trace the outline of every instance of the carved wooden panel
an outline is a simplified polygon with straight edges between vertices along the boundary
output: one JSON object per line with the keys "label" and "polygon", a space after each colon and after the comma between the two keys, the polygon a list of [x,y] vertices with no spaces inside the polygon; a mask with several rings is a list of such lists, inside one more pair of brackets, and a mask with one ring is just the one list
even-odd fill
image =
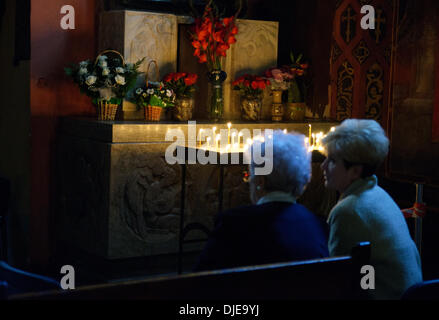
{"label": "carved wooden panel", "polygon": [[[393,1],[383,0],[372,0],[368,1],[354,0],[343,0],[336,3],[336,12],[334,20],[334,35],[331,59],[331,117],[340,120],[348,118],[371,118],[381,122],[382,126],[386,128],[388,119],[387,113],[390,97],[391,46],[392,42],[394,5]],[[366,4],[371,5],[375,8],[375,29],[365,30],[361,29],[361,20],[363,16],[361,12],[361,7]],[[347,85],[348,81],[352,81],[351,86]]]}

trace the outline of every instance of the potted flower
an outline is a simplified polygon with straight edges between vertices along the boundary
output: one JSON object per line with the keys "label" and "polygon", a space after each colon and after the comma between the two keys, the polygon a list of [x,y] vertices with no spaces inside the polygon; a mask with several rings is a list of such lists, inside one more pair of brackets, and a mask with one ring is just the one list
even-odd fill
{"label": "potted flower", "polygon": [[238,29],[235,23],[242,6],[242,0],[240,2],[240,7],[234,16],[222,18],[218,9],[213,1],[208,0],[201,17],[196,17],[192,27],[191,38],[194,49],[194,56],[198,58],[199,63],[206,63],[208,70],[207,77],[210,85],[209,92],[209,100],[210,116],[212,120],[217,121],[222,118],[224,104],[223,99],[223,82],[227,79],[227,74],[223,71],[221,62],[230,46],[236,42],[236,36]]}
{"label": "potted flower", "polygon": [[303,121],[305,114],[306,105],[305,102],[305,92],[306,88],[301,78],[305,75],[308,68],[308,63],[302,63],[301,60],[303,56],[300,54],[296,60],[291,52],[290,57],[292,62],[290,66],[283,67],[290,73],[292,77],[289,81],[288,93],[287,106],[286,116],[287,120]]}
{"label": "potted flower", "polygon": [[241,98],[241,113],[243,120],[247,120],[256,121],[260,120],[261,116],[262,104],[262,98],[263,90],[271,83],[267,80],[259,76],[247,74],[239,77],[232,83],[233,89],[238,91]]}
{"label": "potted flower", "polygon": [[175,94],[171,88],[166,87],[163,82],[149,82],[145,86],[139,87],[135,89],[134,94],[134,101],[139,108],[144,108],[145,116],[145,120],[150,121],[159,121],[161,113],[163,108],[173,107],[175,102]]}
{"label": "potted flower", "polygon": [[127,93],[135,84],[139,73],[139,68],[144,59],[140,60],[134,64],[130,63],[125,64],[122,54],[112,50],[108,50],[103,52],[93,61],[88,60],[82,61],[78,64],[73,64],[65,69],[66,74],[71,77],[75,83],[79,86],[81,92],[92,98],[93,105],[97,106],[99,120],[114,120],[118,106],[121,104]]}
{"label": "potted flower", "polygon": [[196,90],[195,82],[197,81],[198,75],[194,73],[177,72],[167,74],[163,79],[163,81],[168,88],[172,89],[176,96],[175,105],[173,109],[173,115],[175,120],[182,121],[187,121],[192,118],[194,102],[193,96]]}

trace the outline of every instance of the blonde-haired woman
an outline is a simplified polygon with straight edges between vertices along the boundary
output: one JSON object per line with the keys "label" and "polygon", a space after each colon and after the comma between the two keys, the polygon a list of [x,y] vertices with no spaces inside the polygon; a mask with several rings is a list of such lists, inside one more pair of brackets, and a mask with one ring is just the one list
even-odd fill
{"label": "blonde-haired woman", "polygon": [[371,241],[371,259],[370,264],[375,268],[375,288],[367,292],[371,298],[380,299],[398,299],[409,286],[422,281],[422,275],[419,254],[415,245],[410,236],[407,225],[399,208],[387,192],[377,185],[377,178],[374,173],[387,156],[389,146],[389,142],[381,126],[375,120],[365,120],[349,119],[344,121],[322,140],[328,157],[322,164],[326,187],[337,191],[341,194],[338,202],[330,212],[328,222],[330,229],[330,233],[328,246],[330,255],[335,256],[349,254],[356,243],[364,241]]}

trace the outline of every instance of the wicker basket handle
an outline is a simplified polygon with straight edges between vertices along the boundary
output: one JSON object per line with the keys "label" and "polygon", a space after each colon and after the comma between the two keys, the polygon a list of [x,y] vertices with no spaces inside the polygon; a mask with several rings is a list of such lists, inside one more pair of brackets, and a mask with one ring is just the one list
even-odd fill
{"label": "wicker basket handle", "polygon": [[96,57],[94,65],[96,66],[97,63],[99,59],[99,57],[107,53],[114,53],[120,56],[122,63],[123,66],[125,66],[125,62],[124,58],[121,53],[115,50],[105,50],[103,51]]}
{"label": "wicker basket handle", "polygon": [[160,77],[159,68],[157,62],[155,60],[151,60],[148,64],[146,74],[146,87],[148,87],[148,83],[149,81],[148,79],[149,71],[151,64],[155,64],[156,73],[157,79],[157,81],[160,81]]}

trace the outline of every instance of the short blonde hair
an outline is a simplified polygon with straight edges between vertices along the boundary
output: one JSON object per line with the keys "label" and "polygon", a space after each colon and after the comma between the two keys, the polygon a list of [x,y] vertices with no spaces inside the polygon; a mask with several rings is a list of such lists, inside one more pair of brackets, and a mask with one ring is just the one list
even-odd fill
{"label": "short blonde hair", "polygon": [[375,170],[384,160],[388,153],[389,145],[389,141],[384,131],[378,122],[374,120],[356,119],[347,119],[334,129],[336,130],[330,132],[322,139],[322,143],[326,150],[326,152],[330,152],[335,154],[351,164],[363,164]]}

